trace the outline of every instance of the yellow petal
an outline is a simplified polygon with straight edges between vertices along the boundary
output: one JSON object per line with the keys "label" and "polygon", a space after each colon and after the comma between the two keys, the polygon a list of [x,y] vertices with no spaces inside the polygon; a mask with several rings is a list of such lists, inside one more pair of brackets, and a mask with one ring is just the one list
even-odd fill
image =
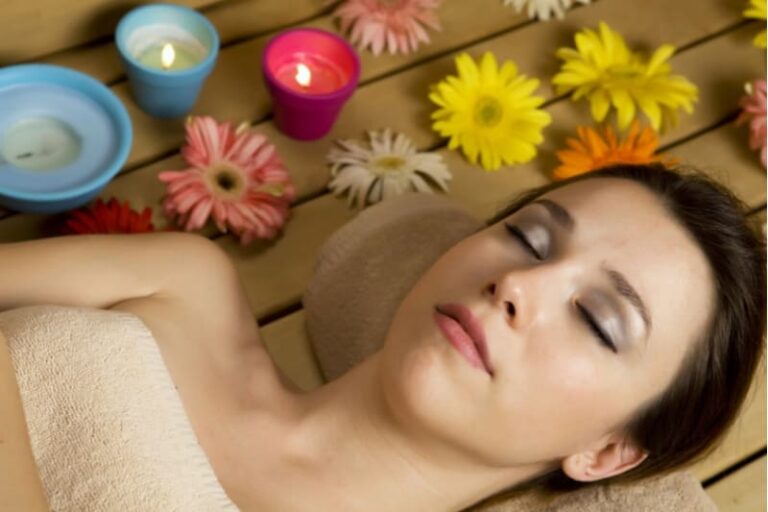
{"label": "yellow petal", "polygon": [[615,88],[610,90],[611,99],[614,106],[617,110],[619,127],[622,131],[626,129],[634,118],[635,114],[635,106],[631,96],[629,94],[625,89]]}
{"label": "yellow petal", "polygon": [[662,115],[659,105],[655,101],[639,97],[637,99],[638,105],[648,118],[654,130],[659,130],[661,125]]}
{"label": "yellow petal", "polygon": [[666,43],[656,50],[647,65],[645,76],[655,74],[660,66],[668,60],[675,53],[675,47]]}
{"label": "yellow petal", "polygon": [[758,47],[761,48],[765,49],[767,45],[767,37],[765,29],[764,31],[760,32],[753,40],[753,44]]}
{"label": "yellow petal", "polygon": [[606,116],[610,107],[610,101],[608,95],[604,90],[601,89],[596,91],[590,96],[591,108],[591,112],[594,119],[599,122],[602,122]]}
{"label": "yellow petal", "polygon": [[495,84],[497,80],[497,74],[498,66],[494,54],[491,52],[485,52],[481,59],[480,68],[480,77],[481,83],[490,85],[491,84]]}
{"label": "yellow petal", "polygon": [[457,56],[455,60],[460,79],[471,85],[476,85],[479,80],[479,75],[477,67],[471,56],[466,52]]}
{"label": "yellow petal", "polygon": [[506,60],[503,64],[499,73],[499,80],[505,83],[514,78],[517,73],[517,67],[515,63],[510,60]]}

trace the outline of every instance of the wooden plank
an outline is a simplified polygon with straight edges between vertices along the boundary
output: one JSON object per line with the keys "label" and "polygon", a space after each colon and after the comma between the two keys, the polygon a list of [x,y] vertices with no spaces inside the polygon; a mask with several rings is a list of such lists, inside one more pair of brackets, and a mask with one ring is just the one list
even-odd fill
{"label": "wooden plank", "polygon": [[[302,152],[295,151],[296,142],[281,135],[271,122],[263,123],[257,128],[273,140],[291,172],[297,187],[299,198],[316,194],[326,186],[328,176],[323,163],[329,144],[329,139],[359,136],[363,129],[371,127],[371,119],[375,119],[378,126],[387,126],[409,133],[421,147],[435,144],[440,140],[429,127],[428,117],[431,108],[426,98],[426,88],[435,78],[451,72],[452,57],[445,57],[361,88],[353,98],[330,135],[319,141],[301,144]],[[114,180],[102,195],[112,195],[133,200],[137,206],[155,205],[163,190],[153,176],[158,170],[183,168],[181,157],[175,156]],[[525,68],[553,66],[542,62],[554,60],[539,52],[521,52],[513,56],[508,49],[525,47],[525,35],[545,41],[555,35],[551,32],[553,24],[532,24],[520,30],[494,38],[472,48],[472,52],[477,54],[485,50],[496,50],[502,58],[516,58],[525,73]],[[721,37],[707,44],[725,44],[726,50],[735,46],[736,54],[728,57],[729,79],[735,83],[739,77],[756,73],[755,67],[763,65],[750,46],[746,45],[747,51],[737,44],[744,35],[740,31],[723,43]],[[714,107],[697,109],[696,114],[684,120],[681,129],[695,130],[712,123],[724,115],[735,99],[722,97],[710,102]],[[548,128],[547,136],[561,139],[570,130],[557,128],[564,123],[576,124],[590,121],[583,105],[552,107],[551,111],[557,121],[556,126]],[[675,57],[675,65],[679,72],[705,74],[702,59],[689,51]],[[164,128],[169,132],[180,129],[172,122],[152,122],[148,121],[144,129],[136,129],[137,139],[145,140],[163,136]],[[619,15],[621,4],[608,0],[603,0],[590,9],[600,8],[597,15]],[[715,93],[708,91],[716,89],[734,95],[733,91],[704,78],[702,97],[714,99]],[[538,160],[543,169],[551,168],[552,164],[548,151],[560,146],[547,140]],[[659,37],[673,35],[686,34],[694,39],[703,36],[688,32],[680,27],[666,27],[662,25],[658,33]],[[31,218],[29,237],[40,236],[40,229],[43,217]],[[398,95],[398,109],[394,111],[379,98],[388,97]],[[247,88],[248,80],[243,80],[240,94],[254,93],[253,88]],[[0,225],[0,240],[13,239],[6,229]],[[233,80],[237,80],[238,69],[227,68]],[[701,9],[712,14],[718,9],[708,9],[706,2]],[[574,16],[590,11],[586,8],[574,11]],[[20,233],[18,220],[10,231]],[[545,38],[539,35],[534,29],[545,30]],[[153,177],[137,176],[136,173],[151,173]],[[223,106],[211,105],[209,112]],[[243,102],[233,102],[232,109]],[[165,220],[158,217],[156,221],[162,224]],[[139,189],[133,185],[140,182]],[[405,95],[398,91],[409,91]]]}
{"label": "wooden plank", "polygon": [[[4,65],[26,60],[86,43],[110,35],[114,30],[120,18],[129,10],[138,4],[153,3],[147,0],[79,0],[75,2],[55,0],[3,0],[0,18],[0,62]],[[194,8],[199,8],[223,0],[175,0],[175,3]]]}
{"label": "wooden plank", "polygon": [[750,391],[737,420],[728,432],[719,447],[706,458],[691,467],[691,472],[703,481],[715,475],[737,463],[745,457],[755,452],[766,445],[766,362],[764,357],[758,369]]}
{"label": "wooden plank", "polygon": [[[222,46],[226,46],[234,41],[270,32],[320,15],[332,8],[334,2],[321,3],[316,0],[291,0],[290,9],[287,9],[284,2],[274,1],[254,0],[222,1],[204,9],[204,14],[216,28],[220,38]],[[111,40],[103,43],[66,50],[45,57],[42,62],[69,67],[88,74],[103,82],[112,84],[125,78],[121,63],[114,44]]]}
{"label": "wooden plank", "polygon": [[[430,129],[429,115],[433,109],[426,97],[429,84],[451,72],[452,58],[442,58],[361,88],[351,100],[331,133],[321,140],[301,144],[302,151],[295,151],[297,142],[282,135],[272,122],[259,124],[259,130],[272,140],[299,185],[299,197],[314,194],[326,185],[327,173],[321,172],[330,141],[338,138],[357,137],[373,126],[385,126],[410,134],[418,147],[430,147],[440,142],[439,136]],[[663,141],[689,134],[721,119],[733,111],[742,92],[744,82],[763,73],[764,63],[751,47],[743,42],[752,27],[746,27],[680,55],[674,59],[675,68],[699,84],[701,99],[693,115],[683,117],[679,128],[663,136]],[[537,161],[542,169],[554,168],[554,150],[563,147],[565,136],[574,133],[577,124],[592,124],[586,106],[582,104],[572,104],[552,109],[555,125],[547,128],[545,141],[540,148],[540,157]],[[145,159],[165,149],[169,139],[175,136],[182,137],[178,123],[171,121],[159,122],[134,109],[134,120],[144,120],[135,129],[136,142],[131,156],[134,161]],[[200,112],[227,112],[217,116],[221,119],[243,120],[240,107],[246,100],[237,100],[236,96],[267,94],[261,89],[250,87],[258,77],[255,72],[249,78],[236,67],[227,67],[228,77],[219,74],[217,78],[230,83],[239,79],[240,85],[232,88],[236,93],[227,96],[229,103],[201,100]],[[506,48],[515,48],[513,37],[518,31],[471,50],[475,55],[486,49],[496,49],[503,54]],[[725,69],[723,75],[715,75],[710,72],[712,62],[703,56],[723,57],[717,64]],[[389,102],[379,99],[396,96],[398,109],[392,109]],[[226,87],[215,82],[211,85],[220,90]]]}
{"label": "wooden plank", "polygon": [[686,164],[691,165],[703,171],[725,185],[750,206],[755,207],[765,202],[766,198],[765,183],[766,185],[765,170],[761,166],[758,154],[748,148],[748,135],[744,129],[728,124],[694,139],[690,142],[673,148],[667,152]]}
{"label": "wooden plank", "polygon": [[708,488],[706,490],[721,512],[757,512],[766,510],[766,457],[763,456]]}
{"label": "wooden plank", "polygon": [[[724,7],[720,1],[708,0],[693,12],[683,3],[651,0],[631,19],[626,16],[626,4],[618,0],[603,0],[592,5],[576,10],[562,22],[534,23],[488,42],[472,47],[475,53],[492,47],[500,58],[514,58],[524,73],[543,78],[551,77],[559,65],[552,53],[562,44],[572,44],[572,33],[585,24],[596,24],[597,19],[607,19],[633,43],[655,46],[665,41],[681,46],[741,19],[741,14],[736,10]],[[261,119],[270,112],[271,103],[261,78],[260,55],[269,35],[224,49],[221,53],[215,69],[204,87],[193,113],[214,115],[219,118],[237,121]],[[435,43],[424,47],[424,52],[437,52],[463,45],[501,27],[515,27],[521,18],[496,0],[477,0],[473,2],[447,2],[443,14],[444,32],[436,36]],[[127,84],[123,83],[113,86],[113,91],[123,100],[133,121],[135,137],[133,148],[126,165],[130,168],[173,150],[183,142],[183,125],[177,121],[161,121],[144,114],[134,103]],[[399,106],[407,98],[419,102],[421,116],[431,108],[426,100],[427,86],[438,78],[453,71],[453,58],[449,56],[419,67],[416,76],[417,82],[399,90]],[[394,57],[374,57],[368,52],[363,52],[362,80],[369,80],[424,58],[428,53]],[[356,112],[353,104],[348,105],[342,120],[354,120],[359,116],[365,116],[365,126],[370,126],[370,121],[390,104],[377,99]],[[328,16],[307,25],[334,30],[334,24]],[[656,15],[663,8],[666,15],[661,19]],[[450,46],[438,46],[442,40]],[[688,19],[687,23],[680,23],[680,19]],[[549,86],[544,93],[549,96]],[[334,133],[341,134],[341,127]]]}

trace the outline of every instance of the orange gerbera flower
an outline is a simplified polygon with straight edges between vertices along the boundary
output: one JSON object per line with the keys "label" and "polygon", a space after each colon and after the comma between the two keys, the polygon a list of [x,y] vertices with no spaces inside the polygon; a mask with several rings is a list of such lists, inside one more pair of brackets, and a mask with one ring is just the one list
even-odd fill
{"label": "orange gerbera flower", "polygon": [[598,169],[609,165],[621,163],[636,164],[659,162],[666,164],[672,164],[677,161],[673,158],[654,154],[660,142],[658,136],[649,126],[641,129],[638,121],[634,121],[625,140],[619,141],[615,132],[609,124],[604,127],[604,139],[595,129],[581,126],[577,128],[578,138],[567,138],[567,144],[570,149],[561,150],[556,153],[561,165],[555,169],[553,174],[555,179],[564,179]]}

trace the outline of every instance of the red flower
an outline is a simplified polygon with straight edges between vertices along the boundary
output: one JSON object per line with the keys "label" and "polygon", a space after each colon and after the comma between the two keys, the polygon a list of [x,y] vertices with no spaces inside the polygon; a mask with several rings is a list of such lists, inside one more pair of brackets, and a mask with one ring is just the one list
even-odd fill
{"label": "red flower", "polygon": [[121,206],[113,196],[106,205],[101,198],[97,199],[94,205],[83,207],[69,212],[60,233],[65,235],[74,234],[99,234],[122,233],[141,233],[155,231],[154,226],[150,221],[152,213],[151,208],[146,207],[140,214],[131,209],[129,202],[125,201]]}

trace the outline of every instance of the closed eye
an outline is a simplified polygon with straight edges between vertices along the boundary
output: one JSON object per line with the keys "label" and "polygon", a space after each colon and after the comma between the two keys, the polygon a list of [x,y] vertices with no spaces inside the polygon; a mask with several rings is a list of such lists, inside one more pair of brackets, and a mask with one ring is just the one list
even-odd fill
{"label": "closed eye", "polygon": [[505,226],[511,235],[517,239],[537,260],[541,260],[544,258],[542,256],[530,242],[523,232],[516,226],[511,224],[505,224]]}
{"label": "closed eye", "polygon": [[576,302],[576,306],[578,309],[581,316],[585,320],[589,327],[602,344],[607,347],[615,353],[617,353],[616,345],[611,340],[600,327],[598,323],[587,309],[583,307],[580,303]]}

